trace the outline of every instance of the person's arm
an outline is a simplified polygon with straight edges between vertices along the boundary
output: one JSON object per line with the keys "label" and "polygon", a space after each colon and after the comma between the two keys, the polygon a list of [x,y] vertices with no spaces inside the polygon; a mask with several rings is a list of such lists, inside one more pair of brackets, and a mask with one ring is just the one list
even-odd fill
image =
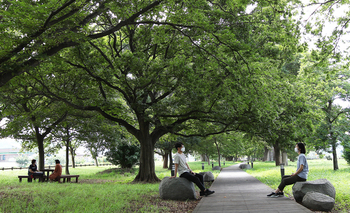
{"label": "person's arm", "polygon": [[187,166],[190,171],[190,173],[195,174],[190,168],[188,164],[186,163]]}
{"label": "person's arm", "polygon": [[294,176],[297,175],[303,171],[304,166],[302,163],[299,168],[296,172],[297,173],[294,173],[290,176]]}
{"label": "person's arm", "polygon": [[175,167],[174,176],[171,176],[170,179],[172,178],[176,178],[177,174],[178,166],[179,165],[175,163]]}

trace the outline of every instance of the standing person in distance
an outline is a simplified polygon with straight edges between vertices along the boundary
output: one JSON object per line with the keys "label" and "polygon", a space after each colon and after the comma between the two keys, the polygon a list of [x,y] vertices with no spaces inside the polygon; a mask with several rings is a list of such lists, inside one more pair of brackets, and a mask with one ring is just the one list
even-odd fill
{"label": "standing person in distance", "polygon": [[269,197],[277,197],[284,196],[284,195],[283,191],[286,185],[290,185],[295,183],[297,182],[306,181],[309,169],[308,171],[308,165],[305,154],[306,151],[305,146],[303,143],[297,143],[294,150],[299,154],[297,164],[297,168],[296,172],[291,175],[289,175],[283,176],[281,183],[275,191],[267,195]]}
{"label": "standing person in distance", "polygon": [[211,194],[215,193],[215,191],[210,191],[209,189],[205,189],[204,185],[203,176],[204,175],[197,174],[192,171],[191,170],[188,164],[187,164],[185,155],[183,153],[185,150],[183,143],[179,142],[178,141],[175,145],[175,149],[177,149],[177,153],[174,157],[174,161],[175,167],[174,176],[170,177],[171,178],[176,178],[177,172],[179,175],[179,177],[184,178],[196,184],[200,189],[200,196],[207,196]]}

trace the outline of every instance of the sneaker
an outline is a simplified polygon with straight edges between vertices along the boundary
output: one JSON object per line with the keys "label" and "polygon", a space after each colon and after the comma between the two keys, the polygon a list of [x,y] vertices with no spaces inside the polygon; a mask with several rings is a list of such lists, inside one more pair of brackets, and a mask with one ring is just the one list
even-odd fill
{"label": "sneaker", "polygon": [[214,191],[210,191],[208,188],[205,192],[205,196],[211,195],[212,194],[216,192]]}
{"label": "sneaker", "polygon": [[205,191],[200,191],[200,196],[204,196],[205,195]]}
{"label": "sneaker", "polygon": [[273,195],[275,195],[275,192],[272,192],[266,196],[271,197]]}
{"label": "sneaker", "polygon": [[283,197],[284,195],[284,193],[283,192],[280,192],[276,193],[270,197],[276,198],[279,197]]}

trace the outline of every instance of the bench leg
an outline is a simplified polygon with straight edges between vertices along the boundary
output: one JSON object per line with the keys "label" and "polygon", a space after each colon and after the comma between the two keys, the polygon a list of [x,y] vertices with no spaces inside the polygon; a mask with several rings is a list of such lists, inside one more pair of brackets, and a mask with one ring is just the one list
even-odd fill
{"label": "bench leg", "polygon": [[19,182],[22,182],[22,178],[19,178]]}
{"label": "bench leg", "polygon": [[78,177],[76,177],[76,183],[78,183]]}

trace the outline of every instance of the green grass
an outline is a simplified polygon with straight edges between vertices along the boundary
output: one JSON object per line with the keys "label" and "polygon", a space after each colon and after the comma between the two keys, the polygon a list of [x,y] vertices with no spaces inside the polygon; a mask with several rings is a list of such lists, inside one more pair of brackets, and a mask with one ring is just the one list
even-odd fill
{"label": "green grass", "polygon": [[[139,171],[135,169],[130,172],[124,172],[99,173],[115,167],[91,167],[70,168],[70,174],[79,174],[79,184],[71,183],[60,184],[56,183],[40,183],[36,182],[28,183],[25,178],[20,184],[17,175],[27,175],[27,170],[0,171],[0,212],[99,212],[130,212],[137,209],[137,212],[168,212],[167,207],[158,206],[149,200],[160,196],[158,191],[159,183],[151,184],[130,184],[137,175],[132,171]],[[161,179],[170,175],[170,170],[162,168],[161,162],[156,162],[156,175]],[[201,172],[201,162],[190,162],[189,165],[194,172]],[[206,162],[204,171],[211,171],[211,167]],[[220,171],[212,171],[216,178]],[[226,163],[226,167],[234,164],[232,163]]]}
{"label": "green grass", "polygon": [[[335,210],[339,212],[350,212],[350,167],[345,160],[341,159],[338,162],[338,164],[340,169],[335,171],[333,170],[333,166],[332,161],[324,160],[308,160],[309,170],[308,181],[319,179],[327,179],[332,183],[336,190],[336,201]],[[254,168],[246,171],[247,172],[255,177],[262,182],[270,186],[271,188],[276,189],[280,182],[281,178],[280,167],[276,167],[274,162],[254,162]],[[296,168],[296,162],[289,162],[289,166],[285,166],[285,174],[288,175],[295,172]],[[285,193],[292,197],[292,185],[285,187]]]}

